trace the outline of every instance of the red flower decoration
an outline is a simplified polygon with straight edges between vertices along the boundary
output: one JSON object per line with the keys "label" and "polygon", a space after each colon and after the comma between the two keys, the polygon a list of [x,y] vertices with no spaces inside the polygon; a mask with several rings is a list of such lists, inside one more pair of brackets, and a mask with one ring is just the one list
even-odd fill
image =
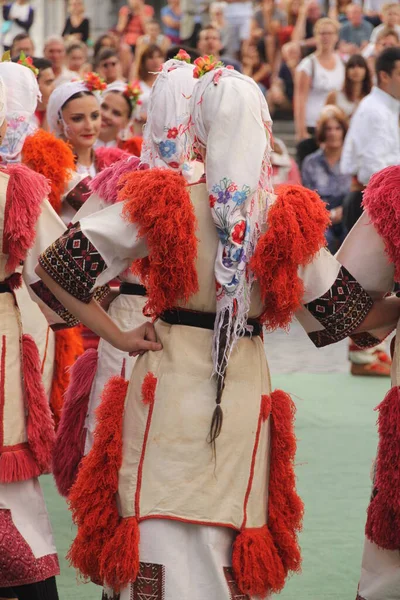
{"label": "red flower decoration", "polygon": [[223,67],[223,63],[220,61],[216,61],[212,55],[207,55],[197,58],[194,62],[195,68],[193,72],[193,78],[199,78],[218,67]]}
{"label": "red flower decoration", "polygon": [[85,75],[84,79],[87,89],[92,92],[95,91],[103,91],[107,88],[107,84],[105,82],[97,73],[94,72],[90,72]]}
{"label": "red flower decoration", "polygon": [[242,244],[245,236],[246,226],[246,222],[243,220],[239,222],[233,227],[232,234],[232,240],[233,242],[238,244]]}
{"label": "red flower decoration", "polygon": [[178,135],[178,129],[175,127],[168,129],[167,138],[170,139],[175,139]]}
{"label": "red flower decoration", "polygon": [[185,50],[181,49],[180,49],[178,53],[174,58],[177,60],[179,60],[190,64],[191,60],[190,56]]}
{"label": "red flower decoration", "polygon": [[209,203],[211,208],[213,208],[216,202],[216,197],[212,195],[209,195]]}
{"label": "red flower decoration", "polygon": [[178,169],[180,166],[178,162],[172,161],[168,163],[169,166],[174,169]]}

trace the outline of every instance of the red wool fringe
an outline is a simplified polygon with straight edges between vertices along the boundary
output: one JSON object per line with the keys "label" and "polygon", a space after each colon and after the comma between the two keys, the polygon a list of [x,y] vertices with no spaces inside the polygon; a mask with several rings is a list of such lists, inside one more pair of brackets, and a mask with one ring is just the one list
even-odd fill
{"label": "red wool fringe", "polygon": [[154,403],[155,397],[155,392],[157,384],[157,379],[152,372],[148,372],[145,377],[142,384],[142,401],[145,405],[149,405]]}
{"label": "red wool fringe", "polygon": [[9,255],[6,266],[6,272],[13,273],[18,265],[24,260],[29,249],[33,246],[36,235],[36,223],[40,215],[42,202],[49,195],[49,185],[45,178],[23,165],[15,164],[1,170],[10,176],[7,188],[7,192],[4,229],[3,236],[4,251]]}
{"label": "red wool fringe", "polygon": [[135,137],[130,138],[120,144],[121,149],[135,156],[140,157],[143,143],[143,137],[139,136],[135,136]]}
{"label": "red wool fringe", "polygon": [[384,169],[372,176],[363,194],[363,205],[374,226],[385,243],[386,251],[395,268],[395,280],[400,282],[400,170],[400,166],[392,166]]}
{"label": "red wool fringe", "polygon": [[379,410],[378,426],[379,442],[376,464],[375,486],[377,492],[374,498],[370,502],[367,513],[366,535],[373,542],[382,548],[390,550],[400,550],[400,500],[399,496],[400,482],[400,473],[399,469],[400,459],[400,388],[396,386],[390,390],[376,410]]}
{"label": "red wool fringe", "polygon": [[152,169],[131,173],[125,177],[123,189],[119,192],[119,198],[125,201],[123,210],[125,218],[139,226],[139,236],[146,236],[149,252],[148,258],[134,262],[134,268],[148,291],[148,299],[145,309],[148,314],[155,317],[180,302],[185,302],[199,289],[195,263],[197,255],[196,220],[184,178],[179,174],[166,169]]}
{"label": "red wool fringe", "polygon": [[115,148],[99,147],[95,152],[97,170],[101,171],[115,163],[120,160],[128,157],[130,155],[128,153],[116,147]]}
{"label": "red wool fringe", "polygon": [[102,552],[100,562],[100,571],[101,577],[114,592],[117,593],[131,582],[135,582],[139,569],[139,545],[140,535],[138,523],[135,517],[122,518],[113,536],[106,544]]}
{"label": "red wool fringe", "polygon": [[22,349],[23,369],[24,387],[27,412],[27,434],[29,446],[39,468],[42,473],[50,471],[51,463],[52,451],[55,439],[54,425],[49,405],[42,381],[40,356],[34,340],[31,336],[24,334],[22,337]]}
{"label": "red wool fringe", "polygon": [[35,460],[29,447],[27,447],[14,450],[6,450],[0,454],[0,483],[10,483],[27,480],[40,475],[41,471]]}
{"label": "red wool fringe", "polygon": [[297,185],[280,185],[278,197],[268,212],[268,228],[265,234],[261,236],[254,254],[250,262],[250,266],[259,282],[265,310],[261,317],[262,322],[271,330],[281,327],[287,327],[292,319],[294,312],[300,307],[303,294],[303,285],[297,273],[298,267],[306,265],[325,244],[324,232],[329,224],[329,214],[324,204],[316,193]]}
{"label": "red wool fringe", "polygon": [[266,421],[269,417],[271,412],[272,404],[271,396],[269,395],[262,395],[261,408],[262,415],[263,421]]}
{"label": "red wool fringe", "polygon": [[263,597],[273,592],[278,594],[284,586],[286,574],[282,562],[270,533],[268,526],[263,526],[265,527],[245,529],[238,535],[233,545],[232,564],[236,581],[240,591],[244,594],[252,595]]}
{"label": "red wool fringe", "polygon": [[96,176],[89,184],[90,189],[106,202],[109,204],[115,204],[118,200],[118,192],[124,187],[118,182],[122,176],[137,170],[141,160],[131,157],[128,158],[121,160],[114,165],[105,169],[96,175]]}
{"label": "red wool fringe", "polygon": [[122,463],[122,427],[125,398],[129,382],[118,376],[113,376],[105,387],[100,405],[97,410],[97,427],[95,431],[93,448],[82,460],[76,481],[70,491],[69,502],[73,519],[78,528],[78,533],[68,553],[69,561],[85,576],[96,582],[102,582],[99,560],[106,543],[112,539],[120,522],[115,496],[118,489],[118,473]]}
{"label": "red wool fringe", "polygon": [[301,572],[301,554],[297,534],[301,531],[304,511],[304,505],[296,490],[296,478],[294,468],[295,455],[297,446],[294,430],[294,423],[296,408],[290,396],[281,390],[275,390],[271,395],[272,418],[271,431],[271,444],[268,513],[268,525],[281,558],[286,574],[290,571]]}
{"label": "red wool fringe", "polygon": [[76,169],[73,151],[70,145],[52,134],[39,128],[33,135],[26,137],[22,151],[22,162],[36,172],[44,176],[50,181],[51,189],[49,196],[49,201],[56,212],[60,215],[61,209],[61,198],[63,194],[67,183]]}
{"label": "red wool fringe", "polygon": [[73,329],[58,330],[55,334],[55,355],[53,379],[50,400],[50,406],[52,410],[56,427],[57,428],[60,420],[64,399],[64,395],[68,387],[70,376],[69,370],[74,364],[78,357],[83,354],[84,350],[81,336],[78,329],[72,328]]}
{"label": "red wool fringe", "polygon": [[97,367],[98,354],[96,350],[90,348],[77,361],[70,371],[70,383],[66,395],[63,409],[54,447],[53,458],[53,473],[60,495],[67,497],[76,479],[78,469],[84,453],[85,438],[84,431],[84,425],[89,403],[89,398]]}

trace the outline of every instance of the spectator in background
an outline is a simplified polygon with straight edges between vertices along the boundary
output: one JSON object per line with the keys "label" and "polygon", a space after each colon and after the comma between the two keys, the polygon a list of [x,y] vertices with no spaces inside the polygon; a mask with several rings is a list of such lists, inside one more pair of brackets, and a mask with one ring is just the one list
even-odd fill
{"label": "spectator in background", "polygon": [[26,56],[33,57],[35,53],[34,43],[29,34],[25,33],[21,33],[16,35],[13,41],[11,46],[10,53],[12,58],[18,57],[22,51]]}
{"label": "spectator in background", "polygon": [[165,54],[171,46],[171,42],[169,38],[161,32],[161,27],[159,23],[156,19],[152,19],[146,22],[145,27],[145,34],[139,37],[137,41],[136,48],[136,52],[141,53],[144,49],[146,47],[150,45],[156,45],[160,47]]}
{"label": "spectator in background", "polygon": [[123,42],[130,46],[133,53],[135,52],[135,49],[138,38],[145,33],[145,23],[149,20],[153,18],[154,10],[152,6],[145,4],[143,0],[128,0],[127,4],[120,8],[117,26],[117,30],[121,35],[122,42]]}
{"label": "spectator in background", "polygon": [[275,187],[281,184],[300,185],[302,184],[300,173],[296,163],[292,157],[290,156],[287,148],[283,141],[274,137],[274,141],[273,150],[271,154],[272,176],[272,185]]}
{"label": "spectator in background", "polygon": [[382,18],[382,12],[384,7],[388,0],[364,0],[363,5],[364,13],[366,17],[374,26],[378,26],[381,22]]}
{"label": "spectator in background", "polygon": [[85,9],[83,0],[69,0],[68,5],[68,11],[69,15],[67,18],[62,35],[68,42],[79,41],[86,43],[90,36],[90,24],[89,20],[85,15]]}
{"label": "spectator in background", "polygon": [[278,7],[274,0],[263,0],[259,9],[255,12],[251,22],[251,27],[250,38],[253,43],[263,42],[265,47],[265,52],[268,57],[268,61],[274,69],[277,53],[277,43],[279,31],[286,26],[287,22],[286,14]]}
{"label": "spectator in background", "polygon": [[347,56],[358,52],[367,45],[373,30],[373,26],[366,20],[363,17],[362,7],[356,4],[350,4],[347,8],[347,12],[348,22],[343,23],[340,30],[339,37],[340,42],[339,45],[340,52]]}
{"label": "spectator in background", "polygon": [[[228,55],[237,59],[245,44],[249,41],[250,37],[252,16],[253,16],[253,9],[251,1],[231,0],[227,5],[225,12],[225,17],[227,25],[227,41],[226,50]],[[273,0],[263,0],[270,2]]]}
{"label": "spectator in background", "polygon": [[286,24],[281,26],[278,30],[277,35],[279,43],[279,47],[281,47],[286,43],[291,41],[293,32],[298,19],[301,5],[301,0],[286,0]]}
{"label": "spectator in background", "polygon": [[145,49],[137,59],[136,65],[133,66],[133,70],[131,74],[130,80],[139,80],[140,87],[142,91],[140,98],[141,104],[137,106],[135,119],[136,125],[136,133],[141,135],[143,126],[146,122],[147,118],[147,112],[151,89],[157,77],[158,72],[165,59],[165,55],[159,47],[155,45],[151,45]]}
{"label": "spectator in background", "polygon": [[121,65],[117,51],[110,48],[103,48],[97,56],[96,60],[94,64],[95,71],[103,78],[108,85],[118,80],[122,80],[122,70]]}
{"label": "spectator in background", "polygon": [[125,78],[128,78],[133,59],[131,47],[121,41],[119,35],[109,30],[107,33],[99,37],[95,42],[93,50],[93,68],[100,52],[103,48],[111,48],[117,51],[122,67],[122,73]]}
{"label": "spectator in background", "polygon": [[161,18],[163,25],[163,30],[165,35],[170,39],[172,44],[180,44],[180,25],[181,17],[180,4],[180,0],[168,0],[168,4],[161,9]]}
{"label": "spectator in background", "polygon": [[303,56],[308,55],[316,49],[316,41],[314,35],[314,27],[318,20],[323,17],[320,5],[316,0],[312,0],[308,2],[305,0],[301,0],[298,16],[295,26],[292,33],[291,40],[300,44],[302,49]]}
{"label": "spectator in background", "polygon": [[201,55],[212,55],[217,61],[222,60],[226,66],[232,66],[241,73],[242,70],[242,66],[240,62],[229,56],[221,55],[222,44],[221,39],[220,32],[212,26],[210,25],[200,31],[197,47],[198,50]]}
{"label": "spectator in background", "polygon": [[367,47],[363,53],[363,57],[367,57],[367,61],[370,72],[374,82],[375,84],[376,82],[375,66],[376,58],[383,50],[387,48],[399,46],[400,42],[399,35],[395,29],[385,28],[378,33],[375,44],[371,44]]}
{"label": "spectator in background", "polygon": [[281,50],[282,60],[278,75],[273,81],[267,96],[268,103],[271,114],[276,116],[275,112],[277,111],[291,115],[293,112],[293,107],[294,85],[295,71],[301,59],[301,52],[299,44],[295,42],[289,42],[283,46]]}
{"label": "spectator in background", "polygon": [[249,44],[244,50],[242,54],[242,73],[252,78],[259,86],[263,94],[265,95],[270,84],[271,67],[266,60],[265,53],[260,49],[260,45],[253,44]]}
{"label": "spectator in background", "polygon": [[352,0],[336,0],[333,5],[330,6],[329,12],[328,16],[334,20],[336,20],[341,24],[347,22],[347,8],[352,2]]}
{"label": "spectator in background", "polygon": [[34,11],[28,0],[15,0],[14,2],[4,4],[4,0],[0,3],[3,4],[3,10],[2,43],[5,51],[10,50],[15,36],[21,33],[28,33],[34,21]]}
{"label": "spectator in background", "polygon": [[395,30],[400,38],[400,5],[397,3],[388,3],[383,5],[381,13],[381,17],[382,23],[373,29],[370,39],[371,43],[376,43],[379,34],[382,30],[387,29]]}
{"label": "spectator in background", "polygon": [[223,1],[215,1],[210,6],[210,17],[211,21],[210,23],[213,27],[219,31],[221,42],[222,48],[221,52],[223,53],[226,49],[228,43],[228,39],[229,33],[227,24],[225,16],[225,12],[227,4],[227,2]]}
{"label": "spectator in background", "polygon": [[301,170],[302,184],[309,189],[315,190],[326,204],[330,214],[331,224],[326,233],[327,244],[330,251],[335,254],[344,240],[346,233],[343,223],[343,200],[350,190],[351,178],[349,174],[342,174],[340,163],[344,140],[347,130],[347,119],[343,112],[335,106],[326,106],[322,111],[316,127],[316,139],[320,148],[305,158]]}
{"label": "spectator in background", "polygon": [[47,38],[44,45],[44,57],[51,62],[55,78],[55,88],[62,84],[76,78],[76,73],[67,69],[65,65],[66,51],[62,37],[53,35]]}
{"label": "spectator in background", "polygon": [[66,65],[69,70],[77,73],[81,73],[83,68],[87,61],[87,47],[82,43],[73,43],[66,47]]}
{"label": "spectator in background", "polygon": [[317,122],[329,92],[334,90],[338,91],[342,89],[344,83],[345,67],[339,55],[335,50],[338,39],[339,24],[329,18],[322,18],[316,24],[314,30],[317,49],[315,53],[303,59],[296,70],[295,79],[294,106],[296,137],[299,142],[297,155],[299,166],[306,155],[316,150],[317,146],[314,136]]}
{"label": "spectator in background", "polygon": [[54,89],[55,76],[53,71],[51,62],[46,59],[33,57],[33,65],[39,70],[38,83],[41,94],[41,98],[38,102],[34,117],[35,117],[35,123],[38,128],[48,129],[46,115],[47,105],[51,94]]}
{"label": "spectator in background", "polygon": [[350,119],[361,100],[370,93],[372,86],[372,81],[370,72],[367,63],[361,55],[357,54],[350,57],[345,66],[345,79],[343,89],[339,91],[333,91],[329,93],[326,102],[329,105],[335,105]]}

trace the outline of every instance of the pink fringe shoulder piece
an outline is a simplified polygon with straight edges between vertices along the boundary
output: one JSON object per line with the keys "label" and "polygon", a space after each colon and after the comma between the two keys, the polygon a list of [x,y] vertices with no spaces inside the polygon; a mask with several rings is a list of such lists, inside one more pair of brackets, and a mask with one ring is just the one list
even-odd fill
{"label": "pink fringe shoulder piece", "polygon": [[140,163],[140,159],[133,156],[128,156],[130,157],[119,160],[111,166],[106,168],[95,176],[95,177],[89,184],[91,191],[95,193],[108,204],[115,204],[118,200],[118,193],[122,187],[119,183],[120,178],[124,175],[138,170]]}
{"label": "pink fringe shoulder piece", "polygon": [[95,151],[96,163],[98,171],[101,171],[117,162],[122,159],[130,156],[128,153],[118,148],[114,148],[100,147]]}
{"label": "pink fringe shoulder piece", "polygon": [[363,206],[375,228],[384,241],[388,256],[395,268],[395,277],[396,281],[400,281],[400,166],[392,166],[384,169],[373,176],[370,180],[364,192],[363,199]]}
{"label": "pink fringe shoulder piece", "polygon": [[11,274],[15,269],[26,257],[27,252],[34,244],[36,232],[36,224],[41,212],[41,204],[50,192],[50,186],[47,180],[24,165],[10,165],[2,171],[10,176],[7,189],[3,247],[8,255],[6,269]]}

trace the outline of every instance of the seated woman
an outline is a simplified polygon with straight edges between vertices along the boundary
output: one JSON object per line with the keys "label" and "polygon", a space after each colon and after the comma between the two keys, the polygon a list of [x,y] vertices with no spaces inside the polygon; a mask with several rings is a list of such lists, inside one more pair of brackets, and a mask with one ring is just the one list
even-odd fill
{"label": "seated woman", "polygon": [[346,231],[342,222],[343,212],[343,199],[350,192],[351,177],[340,172],[340,161],[344,140],[347,130],[347,119],[340,109],[334,106],[326,106],[323,110],[317,125],[316,138],[320,148],[315,152],[306,157],[302,165],[301,174],[303,185],[308,188],[316,191],[325,202],[330,213],[331,224],[326,233],[326,237],[329,250],[334,254],[338,250],[346,235]]}

